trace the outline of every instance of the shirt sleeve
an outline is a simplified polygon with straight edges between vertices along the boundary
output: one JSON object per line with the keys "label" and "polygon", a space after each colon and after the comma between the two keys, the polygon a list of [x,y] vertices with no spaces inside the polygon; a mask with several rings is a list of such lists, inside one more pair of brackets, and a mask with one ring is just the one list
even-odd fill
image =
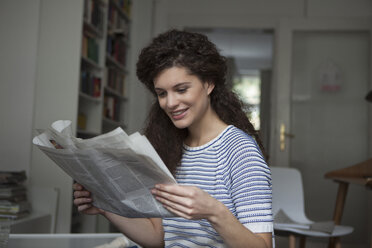
{"label": "shirt sleeve", "polygon": [[240,222],[254,233],[269,232],[273,232],[272,203],[272,192],[271,175],[270,170],[257,146],[256,142],[249,136],[238,138],[233,146],[233,153],[231,154],[230,173],[230,183],[229,187],[233,203],[234,203],[236,211],[235,215]]}

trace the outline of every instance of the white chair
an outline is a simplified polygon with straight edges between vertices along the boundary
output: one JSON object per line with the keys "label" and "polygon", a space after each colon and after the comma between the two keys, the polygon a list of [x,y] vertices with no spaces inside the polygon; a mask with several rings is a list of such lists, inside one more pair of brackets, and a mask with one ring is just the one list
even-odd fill
{"label": "white chair", "polygon": [[[300,173],[297,169],[291,168],[271,167],[273,190],[273,217],[281,210],[294,222],[306,224],[310,225],[315,223],[306,217],[304,203],[304,196],[302,178]],[[291,227],[279,224],[274,221],[274,229],[276,234],[282,234],[289,235],[289,248],[295,248],[296,244],[296,237],[300,237],[300,247],[305,248],[306,237],[324,237],[326,238],[343,236],[349,234],[353,231],[353,227],[336,225],[335,226],[332,233],[323,232],[306,229]]]}

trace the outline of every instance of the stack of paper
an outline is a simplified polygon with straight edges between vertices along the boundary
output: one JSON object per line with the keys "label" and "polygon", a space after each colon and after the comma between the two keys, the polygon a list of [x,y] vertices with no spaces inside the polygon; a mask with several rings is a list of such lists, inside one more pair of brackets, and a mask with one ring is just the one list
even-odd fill
{"label": "stack of paper", "polygon": [[281,208],[274,217],[274,227],[280,229],[291,229],[291,228],[308,230],[312,231],[329,233],[330,234],[332,233],[335,227],[335,225],[333,221],[326,221],[316,222],[302,223],[292,220]]}
{"label": "stack of paper", "polygon": [[6,171],[0,171],[0,220],[5,219],[17,219],[26,216],[30,213],[31,209],[31,205],[27,199],[27,192],[26,188],[23,184],[26,179],[26,175],[25,171],[12,172]]}

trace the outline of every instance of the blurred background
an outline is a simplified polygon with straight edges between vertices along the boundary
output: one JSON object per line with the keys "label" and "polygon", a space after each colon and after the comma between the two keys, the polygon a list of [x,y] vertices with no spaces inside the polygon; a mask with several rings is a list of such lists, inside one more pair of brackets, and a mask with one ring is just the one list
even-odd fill
{"label": "blurred background", "polygon": [[[200,32],[208,36],[228,60],[229,71],[227,82],[249,106],[247,114],[261,134],[271,166],[292,167],[299,169],[303,176],[306,213],[313,220],[332,220],[334,211],[338,184],[324,177],[325,173],[357,164],[372,157],[372,105],[364,98],[372,88],[371,75],[372,2],[368,0],[229,0],[141,0],[127,1],[105,0],[0,0],[0,161],[1,171],[25,171],[27,178],[24,183],[28,193],[34,212],[26,218],[17,219],[14,230],[21,233],[44,232],[68,233],[73,232],[108,232],[116,230],[101,217],[80,216],[72,205],[72,180],[31,143],[37,129],[45,129],[55,120],[63,119],[72,120],[77,137],[88,138],[121,126],[129,133],[141,131],[153,98],[139,82],[135,74],[135,66],[139,52],[156,35],[171,28]],[[364,187],[350,184],[341,224],[354,226],[354,233],[342,238],[343,247],[370,247],[372,231],[372,192]],[[309,238],[307,247],[326,247],[327,240]],[[285,247],[287,240],[277,237],[277,247]],[[40,197],[40,192],[46,188],[53,190]]]}

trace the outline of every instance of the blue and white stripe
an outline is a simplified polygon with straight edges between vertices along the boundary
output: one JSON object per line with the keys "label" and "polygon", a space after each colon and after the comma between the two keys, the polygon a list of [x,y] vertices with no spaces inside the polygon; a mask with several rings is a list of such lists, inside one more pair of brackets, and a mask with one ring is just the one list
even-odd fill
{"label": "blue and white stripe", "polygon": [[[236,127],[230,125],[217,137],[203,146],[195,147],[189,147],[184,144],[184,151],[180,167],[177,168],[176,175],[176,179],[179,184],[196,186],[202,189],[218,200],[225,204],[228,209],[232,212],[241,223],[254,233],[269,232],[273,232],[273,222],[271,205],[272,201],[271,176],[270,171],[256,143],[252,137]],[[224,247],[223,240],[213,228],[207,220],[188,220],[181,218],[167,218],[163,220],[165,247]]]}

